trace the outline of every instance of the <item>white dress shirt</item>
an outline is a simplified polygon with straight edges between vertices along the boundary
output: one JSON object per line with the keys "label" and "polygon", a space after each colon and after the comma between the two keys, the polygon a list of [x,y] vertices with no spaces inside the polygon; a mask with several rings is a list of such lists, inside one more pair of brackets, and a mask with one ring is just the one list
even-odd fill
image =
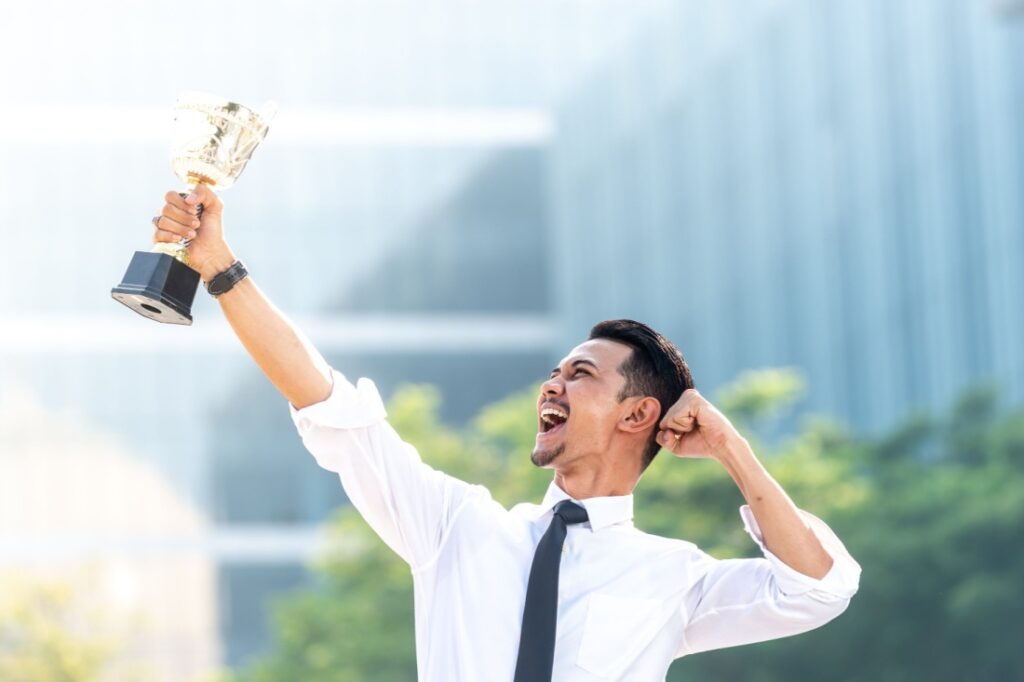
{"label": "white dress shirt", "polygon": [[[414,447],[404,442],[385,420],[385,409],[373,382],[361,378],[356,387],[335,370],[333,391],[325,401],[291,412],[303,442],[322,467],[338,473],[348,498],[377,534],[410,565],[413,577],[418,678],[421,682],[510,682],[514,675],[527,582],[535,548],[551,521],[553,505],[569,496],[552,481],[541,504],[521,503],[505,510],[484,486],[466,483],[424,464]],[[744,526],[765,558],[715,560],[691,542],[651,535],[633,527],[633,495],[574,499],[588,510],[589,521],[569,527],[561,564],[553,681],[586,682],[602,680],[661,682],[673,660],[689,654],[794,635],[816,628],[841,614],[858,588],[860,567],[829,527],[814,515],[800,511],[835,562],[826,576],[817,580],[793,570],[765,548],[756,520],[747,504],[739,509]]]}

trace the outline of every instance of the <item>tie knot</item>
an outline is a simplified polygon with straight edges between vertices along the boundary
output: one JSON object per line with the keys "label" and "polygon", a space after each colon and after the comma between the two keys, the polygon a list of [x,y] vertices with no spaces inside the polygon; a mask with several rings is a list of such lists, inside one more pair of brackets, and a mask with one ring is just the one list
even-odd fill
{"label": "tie knot", "polygon": [[559,516],[568,524],[574,524],[581,523],[588,520],[588,516],[585,508],[570,500],[563,500],[554,506],[554,514]]}

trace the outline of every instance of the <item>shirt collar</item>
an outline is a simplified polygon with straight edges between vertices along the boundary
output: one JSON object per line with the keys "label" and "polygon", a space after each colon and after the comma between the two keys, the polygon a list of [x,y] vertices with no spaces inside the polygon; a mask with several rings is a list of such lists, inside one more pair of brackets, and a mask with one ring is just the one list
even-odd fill
{"label": "shirt collar", "polygon": [[593,531],[622,522],[630,522],[633,517],[633,495],[593,497],[581,500],[573,498],[552,481],[538,510],[537,519],[550,512],[557,503],[565,499],[569,499],[581,505],[586,509],[590,526]]}

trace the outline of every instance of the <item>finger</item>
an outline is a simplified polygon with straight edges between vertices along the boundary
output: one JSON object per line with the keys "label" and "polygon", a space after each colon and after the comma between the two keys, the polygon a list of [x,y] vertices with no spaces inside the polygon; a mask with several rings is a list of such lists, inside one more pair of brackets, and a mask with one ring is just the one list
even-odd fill
{"label": "finger", "polygon": [[671,451],[679,444],[681,435],[671,430],[662,430],[658,432],[657,441],[662,447]]}
{"label": "finger", "polygon": [[154,242],[164,242],[175,243],[181,241],[181,235],[162,229],[156,229],[154,236]]}
{"label": "finger", "polygon": [[695,389],[687,389],[680,398],[669,410],[659,425],[661,429],[671,428],[677,426],[682,427],[682,430],[687,431],[693,429],[693,423],[703,401],[703,397],[699,395]]}
{"label": "finger", "polygon": [[161,215],[178,224],[185,226],[190,229],[197,229],[200,225],[200,221],[196,216],[171,204],[165,204]]}
{"label": "finger", "polygon": [[683,435],[667,431],[667,436],[659,437],[659,442],[663,448],[678,457],[701,458],[709,456],[710,451],[705,441],[696,434],[689,434]]}
{"label": "finger", "polygon": [[684,433],[691,431],[695,425],[695,419],[693,414],[689,413],[671,415],[666,416],[659,425],[659,429],[664,430],[671,430]]}
{"label": "finger", "polygon": [[199,183],[184,200],[189,207],[195,207],[202,204],[203,211],[207,213],[211,212],[215,213],[219,213],[222,205],[218,196],[208,186]]}
{"label": "finger", "polygon": [[706,457],[710,455],[711,450],[704,438],[691,435],[679,440],[676,446],[673,447],[673,454],[683,457]]}
{"label": "finger", "polygon": [[192,238],[196,237],[196,232],[191,226],[182,224],[166,216],[162,215],[159,219],[154,221],[154,225],[160,230],[170,232],[175,234],[179,237]]}
{"label": "finger", "polygon": [[171,205],[191,215],[196,215],[196,208],[186,203],[185,197],[182,197],[178,191],[167,191],[164,198],[166,203]]}
{"label": "finger", "polygon": [[659,424],[659,430],[667,430],[674,422],[680,411],[680,403],[676,402],[667,412]]}

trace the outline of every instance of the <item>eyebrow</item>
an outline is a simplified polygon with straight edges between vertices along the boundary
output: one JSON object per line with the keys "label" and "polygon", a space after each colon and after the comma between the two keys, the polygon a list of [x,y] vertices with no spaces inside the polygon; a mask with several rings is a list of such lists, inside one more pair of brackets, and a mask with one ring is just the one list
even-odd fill
{"label": "eyebrow", "polygon": [[[596,371],[600,371],[596,364],[592,361],[587,359],[577,359],[570,364],[574,368],[582,364],[590,365]],[[550,376],[554,376],[561,371],[559,367],[556,367],[552,369]]]}

